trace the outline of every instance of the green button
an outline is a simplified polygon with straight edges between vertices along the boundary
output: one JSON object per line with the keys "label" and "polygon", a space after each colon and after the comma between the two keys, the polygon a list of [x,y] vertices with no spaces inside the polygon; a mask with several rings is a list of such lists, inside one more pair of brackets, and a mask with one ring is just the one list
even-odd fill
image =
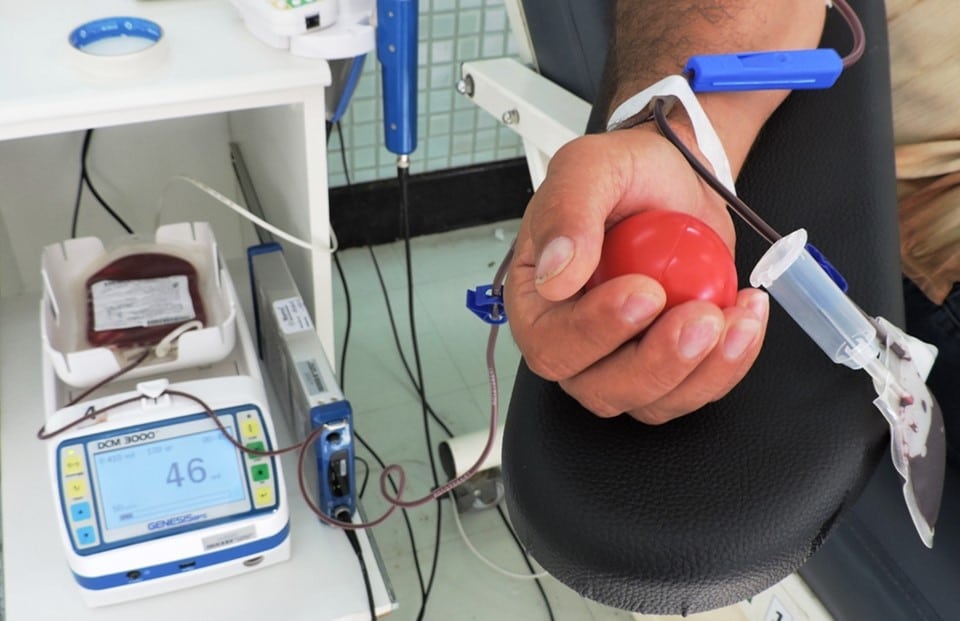
{"label": "green button", "polygon": [[262,481],[270,478],[270,470],[268,465],[264,464],[259,465],[255,465],[250,469],[253,481]]}
{"label": "green button", "polygon": [[[250,450],[258,451],[262,452],[266,450],[264,442],[260,441],[254,441],[246,444],[245,447]],[[252,460],[256,461],[262,458],[262,456],[250,454],[248,452],[247,456]]]}

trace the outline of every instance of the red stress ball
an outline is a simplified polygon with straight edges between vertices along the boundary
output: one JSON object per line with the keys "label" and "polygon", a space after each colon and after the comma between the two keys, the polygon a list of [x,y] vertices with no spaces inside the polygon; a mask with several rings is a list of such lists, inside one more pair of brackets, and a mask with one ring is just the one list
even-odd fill
{"label": "red stress ball", "polygon": [[694,299],[710,301],[722,308],[734,306],[737,293],[737,274],[732,254],[717,233],[702,221],[688,214],[665,210],[650,210],[629,217],[610,228],[606,233],[599,265],[586,287],[591,288],[618,276],[629,274],[644,274],[659,281],[666,292],[666,309]]}

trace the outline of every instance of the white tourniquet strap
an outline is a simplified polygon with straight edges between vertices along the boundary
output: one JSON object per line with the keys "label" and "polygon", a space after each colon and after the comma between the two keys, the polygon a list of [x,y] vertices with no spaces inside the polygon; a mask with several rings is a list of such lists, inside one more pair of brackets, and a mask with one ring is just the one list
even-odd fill
{"label": "white tourniquet strap", "polygon": [[732,192],[736,193],[730,165],[721,141],[707,115],[686,79],[679,75],[672,75],[663,79],[625,101],[615,110],[608,121],[607,130],[611,131],[622,127],[639,115],[652,112],[651,102],[658,97],[664,99],[668,110],[677,100],[684,107],[691,121],[698,146],[711,165],[718,179]]}

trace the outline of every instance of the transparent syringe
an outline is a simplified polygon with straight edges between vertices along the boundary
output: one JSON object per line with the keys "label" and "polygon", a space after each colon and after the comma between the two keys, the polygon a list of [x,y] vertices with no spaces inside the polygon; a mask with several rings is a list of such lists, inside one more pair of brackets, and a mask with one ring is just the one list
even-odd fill
{"label": "transparent syringe", "polygon": [[732,178],[720,178],[704,165],[671,128],[666,116],[667,104],[678,101],[699,120],[701,127],[694,126],[698,146],[714,170],[729,170],[725,152],[699,102],[681,81],[657,83],[676,90],[678,94],[654,92],[648,105],[658,129],[680,152],[701,179],[723,198],[731,210],[772,245],[750,275],[751,286],[765,288],[833,362],[855,369],[864,369],[871,377],[878,397],[872,402],[883,414],[890,426],[892,461],[905,482],[903,492],[912,519],[923,542],[930,548],[942,496],[946,457],[945,434],[941,409],[924,382],[937,355],[936,348],[907,334],[883,318],[869,316],[850,299],[826,271],[836,271],[824,260],[818,261],[809,253],[806,230],[800,229],[783,237],[737,196]]}
{"label": "transparent syringe", "polygon": [[924,543],[930,548],[941,498],[945,463],[945,444],[942,414],[938,405],[924,382],[936,355],[936,349],[908,335],[882,318],[871,319],[849,298],[807,250],[807,232],[799,229],[775,242],[759,261],[750,276],[751,286],[765,288],[833,362],[866,371],[872,378],[878,396],[874,403],[887,419],[891,430],[891,449],[894,465],[905,481],[904,494],[911,517]]}

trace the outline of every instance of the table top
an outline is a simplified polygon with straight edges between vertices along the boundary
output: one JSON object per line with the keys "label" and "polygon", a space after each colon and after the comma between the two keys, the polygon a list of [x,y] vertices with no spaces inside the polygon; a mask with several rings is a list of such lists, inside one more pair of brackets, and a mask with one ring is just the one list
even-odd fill
{"label": "table top", "polygon": [[[271,48],[255,38],[245,26],[238,11],[226,0],[84,0],[51,0],[42,6],[31,3],[0,0],[0,127],[0,139],[29,136],[115,124],[238,109],[296,101],[297,89],[323,87],[331,83],[329,66],[324,60],[295,57],[285,50]],[[69,34],[80,25],[96,19],[117,16],[130,16],[150,19],[162,27],[166,53],[162,60],[143,69],[125,69],[120,77],[74,62],[75,51],[68,42]]]}

